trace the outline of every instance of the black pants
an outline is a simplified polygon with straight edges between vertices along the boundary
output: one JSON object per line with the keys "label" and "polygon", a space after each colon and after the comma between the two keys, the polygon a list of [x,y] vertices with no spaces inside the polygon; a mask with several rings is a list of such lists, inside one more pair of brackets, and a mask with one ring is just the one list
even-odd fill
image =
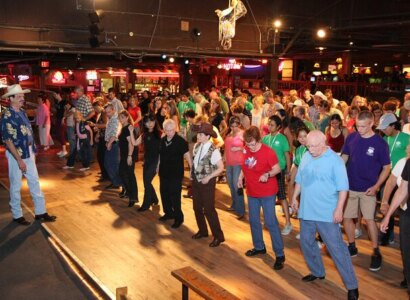
{"label": "black pants", "polygon": [[171,177],[166,177],[160,176],[160,190],[161,198],[164,214],[174,218],[176,222],[184,222],[184,216],[182,212],[181,205],[181,200],[182,180],[183,178],[179,176]]}
{"label": "black pants", "polygon": [[[393,236],[394,236],[394,224],[395,226],[394,214],[389,218],[388,228],[386,231],[386,233],[381,233],[380,237],[380,241],[382,245],[388,245],[390,237]],[[389,199],[389,204],[390,204],[397,189],[397,185],[393,190]]]}
{"label": "black pants", "polygon": [[408,292],[410,296],[410,284],[409,286],[410,280],[410,237],[410,207],[408,207],[406,211],[402,212],[400,216],[400,224],[399,222],[400,230],[400,245],[403,263],[404,272],[403,272],[408,284]]}
{"label": "black pants", "polygon": [[207,184],[203,184],[194,179],[193,178],[192,185],[193,207],[194,209],[196,220],[200,233],[204,235],[208,235],[208,231],[206,221],[207,220],[211,229],[211,231],[214,237],[222,240],[224,239],[224,235],[221,229],[219,220],[218,215],[215,208],[215,192],[216,178],[212,178]]}
{"label": "black pants", "polygon": [[88,139],[81,139],[79,140],[80,148],[79,155],[80,155],[83,167],[86,168],[90,167],[90,165],[92,157],[92,148]]}
{"label": "black pants", "polygon": [[138,202],[138,191],[136,178],[135,173],[135,160],[133,156],[132,159],[132,163],[130,167],[127,163],[127,158],[120,158],[119,171],[119,175],[123,183],[123,187],[126,189],[128,197],[129,197],[130,201],[134,201]]}
{"label": "black pants", "polygon": [[104,166],[104,160],[106,149],[106,143],[103,137],[100,137],[97,147],[97,158],[98,162],[101,172],[101,177],[105,179],[109,179],[108,173],[107,172]]}
{"label": "black pants", "polygon": [[142,206],[143,208],[147,208],[153,204],[157,204],[158,202],[158,198],[155,190],[152,184],[152,181],[156,174],[156,170],[158,162],[159,161],[144,161],[143,170],[144,195],[144,198]]}

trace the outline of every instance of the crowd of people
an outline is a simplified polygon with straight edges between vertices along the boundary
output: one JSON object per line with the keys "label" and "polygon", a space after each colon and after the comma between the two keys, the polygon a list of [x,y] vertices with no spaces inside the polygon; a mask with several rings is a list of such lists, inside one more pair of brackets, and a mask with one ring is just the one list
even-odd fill
{"label": "crowd of people", "polygon": [[[191,237],[197,239],[208,237],[208,222],[213,238],[210,247],[217,247],[226,240],[215,207],[216,182],[227,181],[232,201],[229,210],[235,213],[240,221],[246,216],[244,188],[246,192],[253,248],[245,252],[246,256],[260,255],[267,252],[263,239],[260,212],[262,207],[265,225],[269,231],[276,258],[273,268],[278,271],[284,267],[285,257],[282,235],[289,235],[293,229],[290,217],[297,212],[301,230],[298,236],[304,256],[311,273],[301,279],[306,282],[325,278],[325,270],[321,261],[319,247],[325,245],[334,261],[348,290],[348,299],[359,299],[358,286],[351,258],[359,253],[355,240],[361,236],[365,222],[372,249],[369,271],[380,271],[383,260],[379,245],[386,246],[394,242],[394,218],[396,209],[400,206],[400,243],[403,259],[404,279],[399,285],[408,289],[407,281],[410,277],[409,244],[410,239],[408,226],[410,210],[406,210],[410,164],[407,159],[410,148],[410,92],[401,99],[391,98],[382,104],[357,95],[346,101],[335,99],[331,90],[317,91],[313,94],[308,88],[300,95],[293,89],[286,95],[268,90],[253,96],[247,91],[214,88],[202,94],[196,86],[174,96],[167,89],[153,98],[147,90],[139,97],[130,93],[117,98],[114,88],[90,100],[80,85],[70,97],[54,93],[57,126],[56,132],[62,148],[58,155],[67,158],[64,170],[73,169],[77,160],[82,162],[81,172],[89,170],[93,157],[93,146],[101,173],[100,182],[110,182],[105,188],[119,190],[119,197],[129,199],[128,206],[133,207],[139,200],[135,165],[139,155],[143,156],[143,177],[144,197],[138,211],[143,212],[162,201],[163,214],[159,221],[173,220],[172,228],[179,228],[184,221],[184,214],[181,208],[181,197],[185,166],[190,170],[186,197],[192,198],[198,232]],[[2,135],[6,145],[11,177],[29,175],[23,162],[33,155],[34,143],[31,126],[23,117],[24,90],[19,85],[10,87],[5,95],[11,104],[2,117]],[[45,97],[39,99],[37,119],[41,143],[46,150],[50,145],[47,107]],[[14,221],[27,226],[19,208],[18,184],[11,180],[14,185],[11,203]],[[45,221],[54,221],[55,217],[47,215],[42,200],[32,192],[39,218]],[[275,210],[275,204],[281,204],[286,224],[280,229]],[[24,144],[20,140],[20,127],[8,124],[12,117],[24,126]],[[378,230],[375,218],[380,200],[380,211],[385,215]],[[159,197],[151,182],[157,174],[160,182]],[[342,240],[341,223],[347,236],[348,246]]]}

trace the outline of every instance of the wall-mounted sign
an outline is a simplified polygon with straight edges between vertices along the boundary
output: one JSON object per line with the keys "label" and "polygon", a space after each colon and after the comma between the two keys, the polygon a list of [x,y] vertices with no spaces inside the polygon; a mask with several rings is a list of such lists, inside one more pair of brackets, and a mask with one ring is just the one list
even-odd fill
{"label": "wall-mounted sign", "polygon": [[113,71],[109,74],[113,77],[125,77],[127,76],[127,72],[125,71]]}
{"label": "wall-mounted sign", "polygon": [[229,63],[218,64],[220,65],[216,66],[219,68],[217,69],[224,69],[228,71],[231,70],[238,70],[242,68],[242,63],[237,63],[235,59],[231,59],[230,58]]}
{"label": "wall-mounted sign", "polygon": [[65,84],[66,82],[66,81],[61,71],[56,71],[56,73],[55,71],[51,80],[53,84]]}
{"label": "wall-mounted sign", "polygon": [[29,75],[18,75],[18,80],[20,81],[24,81],[29,79]]}
{"label": "wall-mounted sign", "polygon": [[93,70],[90,70],[86,72],[86,79],[89,80],[94,80],[98,79],[98,76],[97,71]]}

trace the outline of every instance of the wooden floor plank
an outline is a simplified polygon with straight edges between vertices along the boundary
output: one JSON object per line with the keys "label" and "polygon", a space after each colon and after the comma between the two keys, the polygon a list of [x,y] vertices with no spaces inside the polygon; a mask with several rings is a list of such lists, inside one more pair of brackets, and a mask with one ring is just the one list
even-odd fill
{"label": "wooden floor plank", "polygon": [[[130,299],[179,299],[181,295],[181,284],[171,275],[171,271],[187,266],[191,266],[230,292],[242,299],[346,299],[346,291],[332,261],[324,251],[323,258],[326,268],[326,280],[309,283],[302,283],[300,278],[308,273],[300,248],[295,236],[300,231],[297,219],[291,219],[295,230],[288,236],[284,237],[286,260],[285,268],[277,272],[272,269],[274,258],[268,232],[264,231],[264,237],[268,251],[267,255],[251,258],[246,257],[244,253],[252,247],[249,225],[247,221],[238,221],[232,213],[225,210],[230,205],[229,190],[226,184],[217,184],[217,207],[226,242],[217,248],[208,248],[211,238],[192,241],[191,237],[197,230],[191,199],[182,199],[185,223],[177,230],[170,229],[171,221],[163,223],[157,220],[162,213],[160,206],[154,206],[152,210],[141,213],[137,212],[137,207],[127,208],[127,202],[119,198],[116,192],[103,190],[104,185],[97,183],[97,165],[93,165],[92,169],[84,174],[76,170],[62,170],[63,162],[51,152],[38,155],[38,165],[42,188],[46,197],[49,212],[58,216],[58,221],[49,225],[59,238],[113,293],[117,287],[127,286]],[[359,255],[353,261],[358,279],[362,299],[407,299],[406,292],[398,288],[398,284],[402,279],[401,257],[397,245],[381,248],[384,260],[382,270],[377,273],[369,272],[371,248],[370,243],[365,236],[358,240]],[[8,184],[5,155],[0,153],[0,180]],[[142,166],[140,161],[135,168],[139,187],[139,199],[143,200]],[[25,203],[33,207],[25,184],[22,192]],[[277,207],[279,223],[284,226],[284,218]],[[154,186],[158,189],[158,178],[154,178]]]}

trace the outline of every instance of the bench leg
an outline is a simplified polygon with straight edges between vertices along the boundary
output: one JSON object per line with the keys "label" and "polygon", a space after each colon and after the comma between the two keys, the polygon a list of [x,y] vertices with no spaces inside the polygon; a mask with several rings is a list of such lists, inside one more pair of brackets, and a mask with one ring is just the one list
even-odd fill
{"label": "bench leg", "polygon": [[182,300],[188,300],[189,298],[188,291],[188,287],[186,285],[182,284]]}

